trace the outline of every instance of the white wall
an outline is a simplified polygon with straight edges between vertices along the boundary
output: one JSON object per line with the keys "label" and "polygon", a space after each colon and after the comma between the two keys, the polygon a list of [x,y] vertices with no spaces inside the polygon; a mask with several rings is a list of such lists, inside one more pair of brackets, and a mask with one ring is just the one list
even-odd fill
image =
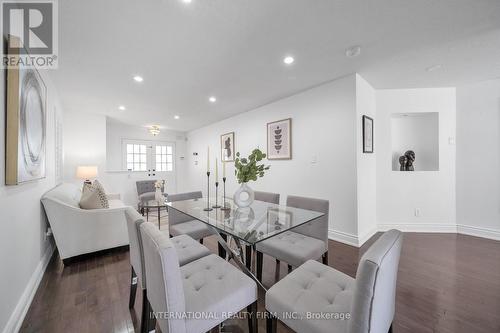
{"label": "white wall", "polygon": [[173,172],[157,173],[155,178],[167,180],[165,192],[170,193],[177,193],[179,179],[185,177],[184,173],[186,161],[185,157],[186,153],[186,146],[185,133],[176,131],[162,129],[158,135],[154,137],[144,127],[125,124],[108,118],[106,128],[106,163],[108,171],[105,176],[105,181],[110,191],[121,194],[124,202],[129,205],[135,206],[137,202],[136,186],[135,184],[136,180],[153,179],[148,177],[146,172],[130,172],[124,171],[118,172],[116,171],[123,170],[122,161],[123,156],[122,143],[124,139],[139,140],[148,140],[161,141],[173,143],[175,159]]}
{"label": "white wall", "polygon": [[474,235],[500,239],[500,80],[493,80],[457,88],[457,222],[460,232]]}
{"label": "white wall", "polygon": [[76,170],[77,166],[88,165],[96,165],[98,168],[98,178],[103,177],[106,169],[106,116],[98,114],[67,112],[63,116],[64,135],[64,180],[67,182],[81,183],[83,181],[76,179]]}
{"label": "white wall", "polygon": [[[266,123],[286,118],[292,118],[292,141],[293,159],[280,161],[265,161],[272,167],[264,177],[249,185],[256,190],[281,193],[281,202],[285,203],[287,194],[307,196],[328,199],[330,203],[330,235],[347,242],[357,242],[356,169],[356,98],[355,93],[356,85],[355,74],[340,79],[216,123],[188,133],[186,175],[184,183],[180,183],[180,191],[201,190],[206,191],[206,153],[208,144],[212,153],[211,160],[220,159],[220,135],[234,130],[236,150],[247,156],[253,148],[259,147],[266,152]],[[233,194],[237,187],[235,180],[233,163],[229,163],[227,192]],[[192,156],[193,152],[198,152],[198,157]]]}
{"label": "white wall", "polygon": [[[377,161],[377,217],[379,228],[386,229],[394,227],[408,231],[439,231],[452,232],[456,231],[455,168],[455,146],[453,142],[455,138],[456,120],[456,97],[455,88],[378,90],[376,94],[377,102],[377,116],[375,134],[375,146],[378,152]],[[391,114],[398,113],[419,113],[422,112],[439,112],[439,171],[427,171],[401,172],[392,170],[391,133]],[[419,217],[415,216],[415,209],[419,209]]]}
{"label": "white wall", "polygon": [[[177,155],[176,163],[183,161],[179,158],[184,157],[186,141],[185,140],[186,136],[184,132],[161,129],[160,133],[156,136],[152,136],[145,127],[126,124],[120,122],[109,118],[107,118],[106,133],[106,141],[107,171],[127,170],[122,165],[122,144],[124,139],[137,140],[149,140],[169,142],[174,144]],[[183,168],[181,163],[178,167]]]}
{"label": "white wall", "polygon": [[[47,71],[40,71],[47,88],[48,99],[47,108],[46,174],[46,178],[39,180],[15,186],[5,186],[5,99],[2,98],[0,105],[0,156],[2,156],[0,164],[0,207],[2,227],[0,234],[0,275],[2,279],[0,286],[0,331],[9,333],[19,328],[54,248],[52,239],[45,237],[47,222],[40,201],[41,196],[48,190],[55,186],[55,129],[54,122],[55,112],[61,112],[56,92]],[[5,73],[3,69],[0,73],[0,92],[5,92]]]}
{"label": "white wall", "polygon": [[377,131],[376,102],[375,89],[365,80],[360,75],[356,74],[356,134],[357,174],[357,232],[358,238],[357,245],[360,246],[374,234],[377,230],[376,195],[376,173],[377,143],[375,140],[374,153],[363,153],[363,147],[362,116],[366,115],[374,119],[374,133],[378,132]]}
{"label": "white wall", "polygon": [[392,171],[400,171],[400,166],[399,159],[406,151],[411,150],[415,153],[416,159],[413,165],[415,171],[435,171],[439,170],[439,114],[437,113],[421,112],[423,113],[399,114],[392,115],[391,120]]}
{"label": "white wall", "polygon": [[[149,140],[153,138],[144,127],[127,125],[116,121],[109,120],[105,115],[88,113],[83,114],[77,113],[66,113],[64,117],[64,178],[66,182],[80,183],[83,181],[75,178],[76,167],[80,165],[98,165],[98,178],[108,193],[118,193],[126,205],[137,206],[136,180],[149,179],[146,172],[135,172],[121,171],[122,139]],[[185,138],[184,133],[164,130],[156,138],[161,141],[175,142],[176,157],[174,174],[167,177],[167,192],[177,192],[177,182],[179,177],[183,177],[184,167],[184,160],[180,158],[185,156]]]}

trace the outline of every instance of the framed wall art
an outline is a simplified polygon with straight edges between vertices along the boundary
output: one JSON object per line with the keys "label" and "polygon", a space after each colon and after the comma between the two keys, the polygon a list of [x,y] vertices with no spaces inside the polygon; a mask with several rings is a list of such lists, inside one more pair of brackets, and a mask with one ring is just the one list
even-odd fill
{"label": "framed wall art", "polygon": [[234,132],[232,132],[221,135],[221,158],[222,162],[230,162],[235,160],[235,136]]}
{"label": "framed wall art", "polygon": [[273,122],[267,124],[267,158],[271,160],[284,160],[292,158],[291,126],[291,118],[285,119]]}
{"label": "framed wall art", "polygon": [[[13,185],[44,178],[46,171],[46,134],[47,130],[46,117],[47,90],[42,78],[35,67],[11,67],[7,69],[6,147],[6,154],[5,159],[6,169],[5,185]],[[20,43],[20,41],[13,40],[9,43]],[[9,36],[10,39],[18,39],[17,37]]]}
{"label": "framed wall art", "polygon": [[363,142],[363,153],[373,153],[374,151],[374,126],[373,119],[365,115],[363,115],[362,120]]}

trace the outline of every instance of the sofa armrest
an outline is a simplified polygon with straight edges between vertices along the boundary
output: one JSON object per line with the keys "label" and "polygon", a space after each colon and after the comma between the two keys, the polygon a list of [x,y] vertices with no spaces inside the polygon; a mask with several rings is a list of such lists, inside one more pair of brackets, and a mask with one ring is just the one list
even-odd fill
{"label": "sofa armrest", "polygon": [[128,244],[128,234],[126,226],[125,210],[127,206],[116,207],[105,209],[100,209],[86,210],[66,205],[56,200],[42,200],[55,238],[61,259],[114,247],[120,246]]}

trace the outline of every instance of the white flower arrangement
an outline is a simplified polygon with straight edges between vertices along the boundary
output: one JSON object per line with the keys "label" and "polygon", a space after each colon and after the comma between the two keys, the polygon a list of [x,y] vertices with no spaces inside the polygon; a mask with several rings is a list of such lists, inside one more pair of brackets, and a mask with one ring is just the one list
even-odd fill
{"label": "white flower arrangement", "polygon": [[157,180],[154,185],[156,189],[160,189],[164,186],[165,182],[164,180]]}

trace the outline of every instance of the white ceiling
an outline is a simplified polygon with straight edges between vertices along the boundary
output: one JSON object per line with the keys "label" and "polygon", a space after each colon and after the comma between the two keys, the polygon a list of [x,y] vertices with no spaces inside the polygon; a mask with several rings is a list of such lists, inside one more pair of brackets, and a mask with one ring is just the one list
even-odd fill
{"label": "white ceiling", "polygon": [[[180,130],[190,130],[254,108],[313,86],[357,71],[376,88],[393,88],[455,86],[470,82],[500,77],[500,0],[494,0],[196,0],[188,4],[180,0],[59,0],[59,68],[53,74],[65,109],[69,111],[103,113],[127,123],[142,125],[158,124],[162,127]],[[353,45],[362,45],[361,55],[355,58],[345,57],[345,49]],[[291,67],[281,63],[284,55],[293,55],[296,61]],[[136,73],[144,77],[144,82],[139,84],[131,80]],[[428,72],[426,68],[440,64],[442,69]],[[215,104],[207,102],[210,95],[218,96]],[[126,105],[127,111],[118,111],[118,105]],[[180,115],[181,119],[174,120],[174,115]]]}

